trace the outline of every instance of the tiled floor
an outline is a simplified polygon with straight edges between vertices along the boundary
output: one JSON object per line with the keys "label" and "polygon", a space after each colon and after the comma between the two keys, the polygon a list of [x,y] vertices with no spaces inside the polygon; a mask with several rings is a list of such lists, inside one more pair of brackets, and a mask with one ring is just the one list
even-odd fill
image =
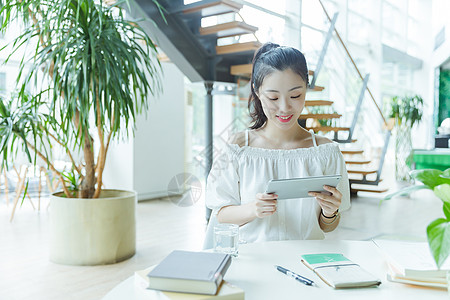
{"label": "tiled floor", "polygon": [[[137,252],[135,256],[124,262],[113,265],[89,267],[80,267],[56,265],[48,261],[48,235],[49,217],[47,209],[47,200],[43,200],[40,212],[34,211],[26,200],[22,208],[18,208],[14,221],[10,224],[9,217],[12,206],[6,207],[0,195],[0,300],[29,299],[37,300],[68,299],[99,299],[121,281],[132,275],[134,271],[153,265],[174,249],[200,250],[202,246],[205,225],[204,214],[204,206],[201,200],[191,207],[179,207],[167,200],[161,199],[138,203],[137,208]],[[425,229],[429,222],[442,215],[442,204],[430,191],[415,192],[411,198],[398,198],[380,203],[380,195],[362,194],[352,200],[352,206],[350,210],[342,213],[341,224],[337,230],[326,235],[326,239],[340,239],[365,240],[381,236],[397,238],[408,238],[424,240],[426,236]]]}

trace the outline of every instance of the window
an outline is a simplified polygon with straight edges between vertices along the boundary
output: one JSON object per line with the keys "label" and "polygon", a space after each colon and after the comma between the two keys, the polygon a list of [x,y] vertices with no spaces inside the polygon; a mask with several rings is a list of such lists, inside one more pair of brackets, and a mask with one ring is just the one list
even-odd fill
{"label": "window", "polygon": [[5,91],[6,89],[6,73],[0,72],[0,92]]}

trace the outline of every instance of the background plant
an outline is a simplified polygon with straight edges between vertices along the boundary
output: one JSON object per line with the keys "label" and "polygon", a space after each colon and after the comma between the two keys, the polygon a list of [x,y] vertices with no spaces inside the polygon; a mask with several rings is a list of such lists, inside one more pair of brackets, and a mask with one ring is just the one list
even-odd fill
{"label": "background plant", "polygon": [[[87,0],[36,0],[24,1],[0,0],[0,29],[3,33],[19,20],[24,24],[24,31],[11,42],[12,49],[5,63],[25,45],[36,45],[32,52],[25,51],[19,67],[18,90],[15,96],[2,102],[0,109],[0,148],[2,152],[2,165],[12,159],[16,150],[22,148],[30,160],[43,159],[63,184],[63,189],[67,197],[77,196],[84,198],[99,197],[102,185],[102,177],[110,142],[127,132],[124,128],[134,127],[136,115],[148,110],[148,96],[157,94],[160,89],[160,77],[161,67],[156,57],[157,51],[151,39],[137,23],[126,20],[121,7],[123,0],[110,7],[101,1]],[[74,174],[69,176],[56,169],[52,161],[52,145],[58,145],[63,148],[72,163]],[[94,140],[98,140],[98,153],[94,154]],[[77,151],[83,156],[80,162],[75,159]],[[0,51],[8,49],[5,45]]]}
{"label": "background plant", "polygon": [[443,202],[443,209],[444,217],[432,221],[427,227],[427,237],[431,252],[434,258],[436,263],[439,268],[443,264],[450,254],[450,168],[444,171],[433,169],[414,170],[410,173],[412,177],[423,183],[423,185],[414,185],[387,196],[383,199],[388,200],[397,195],[407,195],[414,191],[421,189],[431,189],[437,197]]}
{"label": "background plant", "polygon": [[394,123],[397,125],[405,125],[412,128],[414,124],[419,122],[422,118],[423,114],[423,99],[418,95],[416,95],[411,97],[407,96],[402,97],[394,96],[388,104],[388,118],[394,118],[396,122]]}

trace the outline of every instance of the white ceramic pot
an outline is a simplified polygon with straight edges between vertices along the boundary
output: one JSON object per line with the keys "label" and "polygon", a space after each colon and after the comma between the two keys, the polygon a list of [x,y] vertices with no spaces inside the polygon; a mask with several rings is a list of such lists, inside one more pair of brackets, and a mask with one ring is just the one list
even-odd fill
{"label": "white ceramic pot", "polygon": [[116,263],[127,259],[135,255],[136,243],[136,223],[135,219],[136,193],[131,191],[111,190],[103,190],[99,199],[88,199],[60,197],[62,193],[56,193],[50,196],[50,261],[61,264],[74,265],[98,265]]}

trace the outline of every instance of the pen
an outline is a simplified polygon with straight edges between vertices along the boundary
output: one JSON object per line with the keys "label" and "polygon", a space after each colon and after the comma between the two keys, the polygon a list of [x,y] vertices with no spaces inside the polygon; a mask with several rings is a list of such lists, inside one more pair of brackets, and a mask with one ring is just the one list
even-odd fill
{"label": "pen", "polygon": [[276,265],[277,270],[283,273],[288,276],[289,276],[302,283],[306,285],[312,285],[314,282],[311,280],[307,278],[293,272],[280,266],[278,266]]}

